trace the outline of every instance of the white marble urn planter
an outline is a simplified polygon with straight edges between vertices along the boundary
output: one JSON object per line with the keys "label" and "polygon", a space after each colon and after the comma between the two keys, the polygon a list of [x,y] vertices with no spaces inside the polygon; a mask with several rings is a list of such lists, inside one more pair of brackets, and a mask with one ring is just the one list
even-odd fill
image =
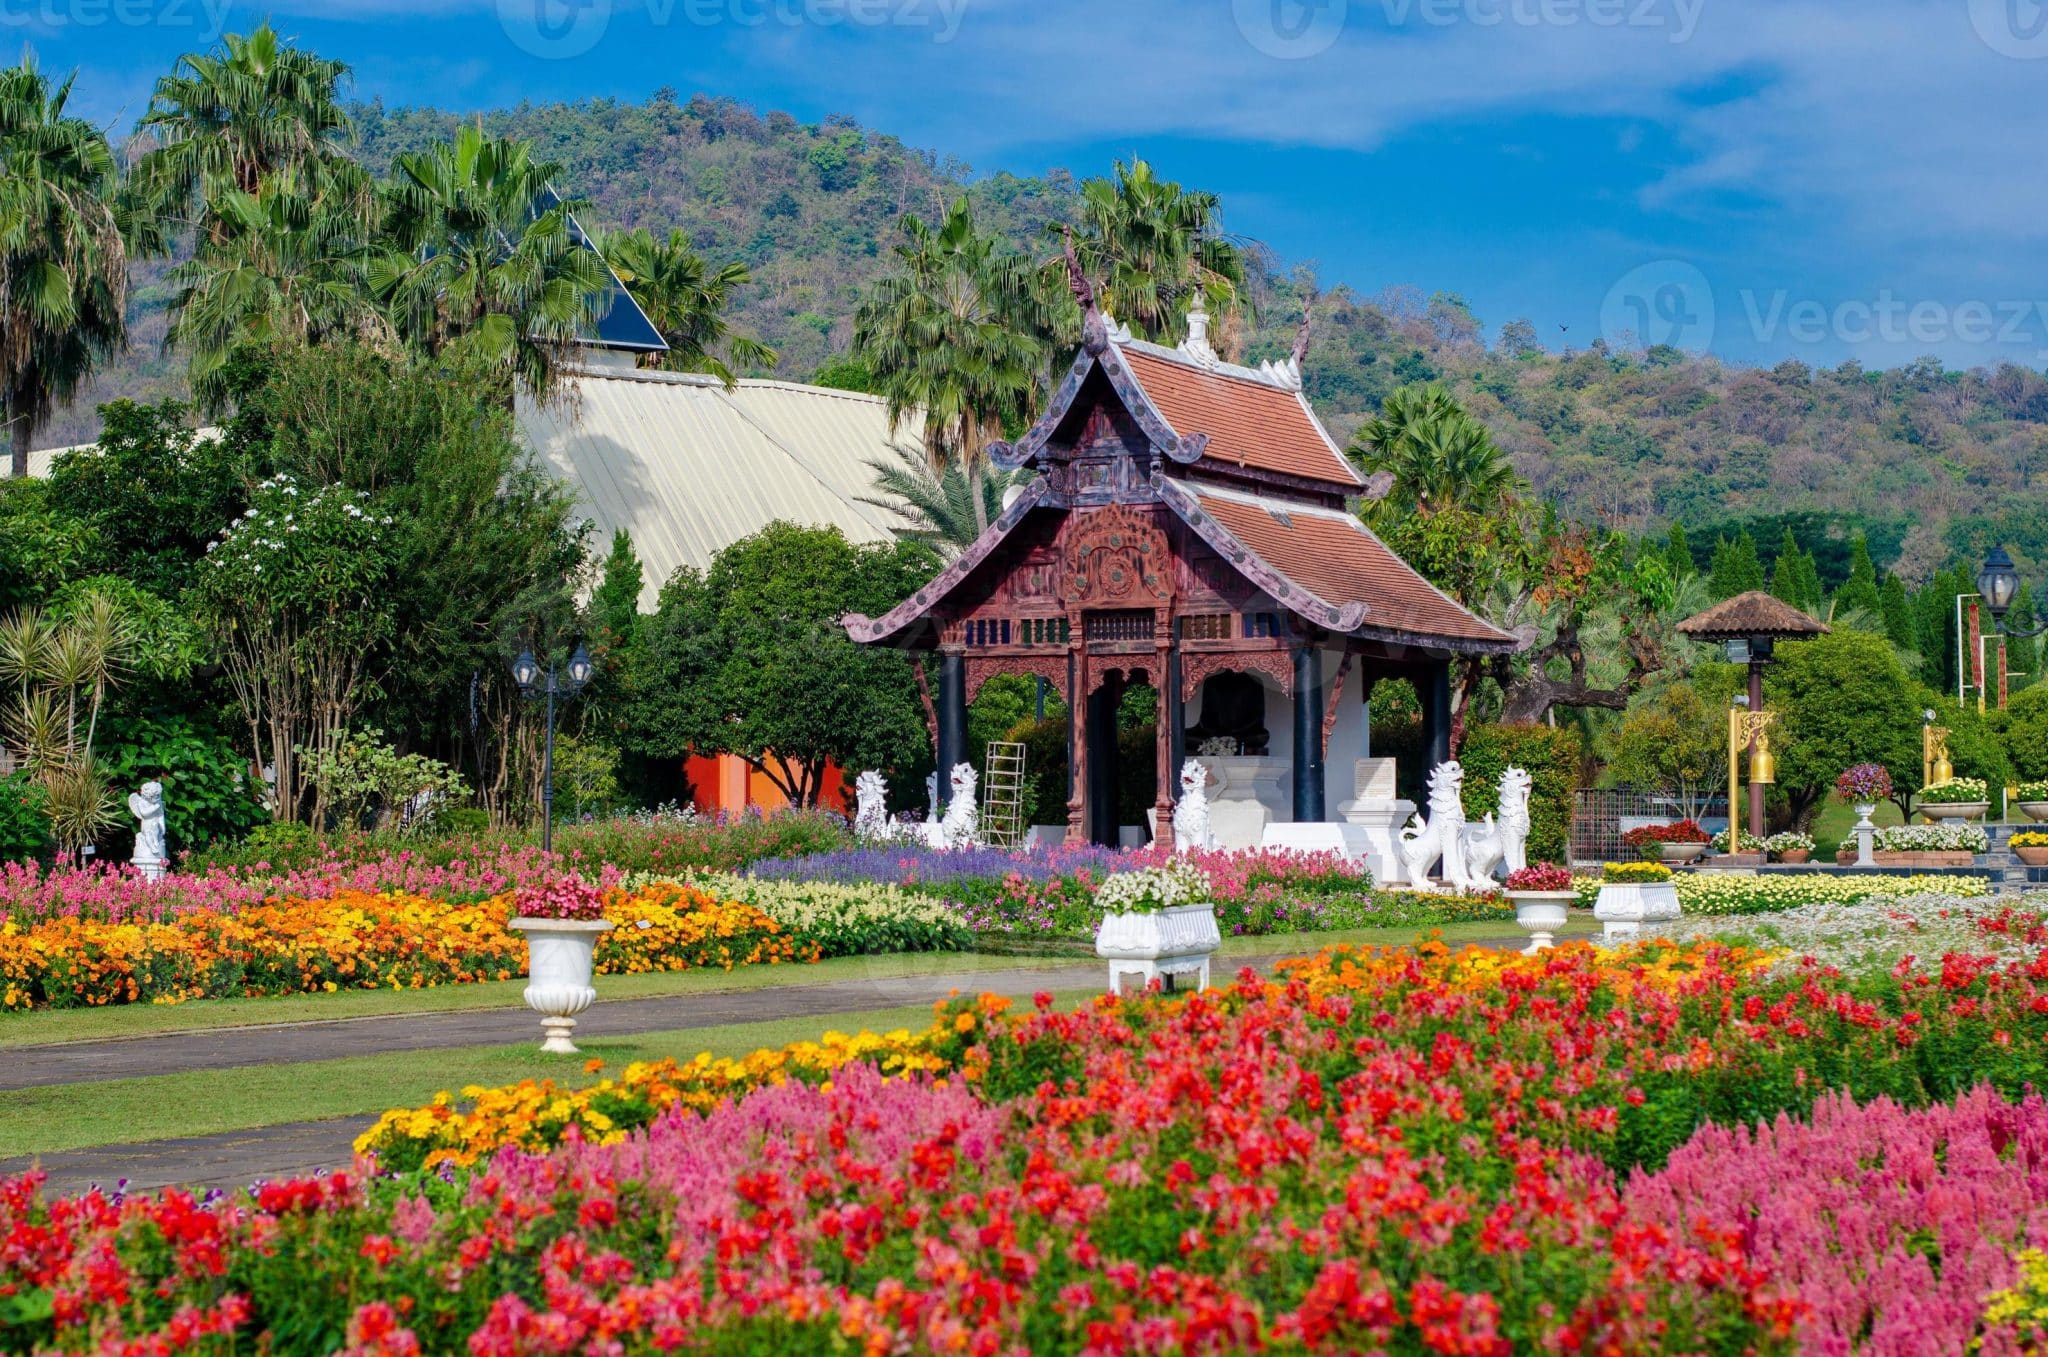
{"label": "white marble urn planter", "polygon": [[1660,860],[1668,865],[1681,865],[1689,863],[1700,857],[1710,849],[1711,843],[1704,841],[1698,842],[1664,842],[1659,845]]}
{"label": "white marble urn planter", "polygon": [[607,921],[516,917],[507,926],[526,935],[529,948],[528,983],[523,993],[526,1004],[541,1015],[545,1038],[540,1049],[554,1054],[576,1054],[578,1049],[571,1040],[577,1016],[595,1002],[596,992],[592,984],[594,947],[600,935],[615,926]]}
{"label": "white marble urn planter", "polygon": [[1920,803],[1914,808],[1930,821],[1967,820],[1981,819],[1989,810],[1990,806],[1988,801],[1953,803]]}
{"label": "white marble urn planter", "polygon": [[1569,906],[1578,899],[1575,890],[1559,891],[1508,891],[1507,896],[1514,905],[1516,924],[1531,935],[1531,944],[1524,950],[1525,954],[1532,954],[1555,947],[1555,933],[1565,925]]}
{"label": "white marble urn planter", "polygon": [[1680,906],[1675,883],[1666,882],[1607,882],[1601,884],[1594,908],[1594,916],[1604,924],[1603,935],[1606,940],[1627,939],[1637,935],[1644,923],[1669,921],[1680,917]]}
{"label": "white marble urn planter", "polygon": [[1141,987],[1156,978],[1171,986],[1183,976],[1197,976],[1199,989],[1208,986],[1210,959],[1222,942],[1212,903],[1173,906],[1154,912],[1106,913],[1096,935],[1096,954],[1108,962],[1109,992],[1120,993],[1120,980],[1129,974],[1139,977]]}
{"label": "white marble urn planter", "polygon": [[2015,803],[2017,809],[2031,820],[2037,822],[2048,822],[2048,801],[2023,801]]}

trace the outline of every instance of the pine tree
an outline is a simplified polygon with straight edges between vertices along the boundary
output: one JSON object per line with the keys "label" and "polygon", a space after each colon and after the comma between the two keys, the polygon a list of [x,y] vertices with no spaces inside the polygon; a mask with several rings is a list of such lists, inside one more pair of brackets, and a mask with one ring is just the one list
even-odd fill
{"label": "pine tree", "polygon": [[1733,558],[1733,563],[1736,586],[1734,593],[1757,591],[1765,588],[1765,575],[1755,542],[1748,530],[1744,529],[1736,539]]}
{"label": "pine tree", "polygon": [[1728,598],[1740,591],[1735,588],[1736,581],[1735,545],[1728,537],[1722,536],[1716,539],[1710,562],[1709,590],[1717,601]]}
{"label": "pine tree", "polygon": [[1838,615],[1860,609],[1875,616],[1881,614],[1883,606],[1875,568],[1869,553],[1866,536],[1859,531],[1852,541],[1849,577],[1835,595],[1835,610]]}
{"label": "pine tree", "polygon": [[1674,521],[1669,530],[1665,551],[1667,569],[1674,581],[1680,581],[1696,573],[1697,568],[1682,524]]}
{"label": "pine tree", "polygon": [[609,648],[620,649],[630,646],[638,630],[639,618],[638,602],[645,577],[627,530],[615,530],[611,549],[604,565],[600,583],[591,596],[589,612],[595,627],[607,635]]}
{"label": "pine tree", "polygon": [[1818,614],[1825,597],[1825,591],[1821,581],[1816,554],[1801,549],[1798,553],[1797,561],[1800,596],[1800,606],[1811,613]]}
{"label": "pine tree", "polygon": [[[2038,671],[2038,648],[2034,638],[2009,637],[2006,642],[2008,669],[2012,675],[2032,675]],[[2014,599],[2011,616],[2017,624],[2032,625],[2033,603],[2030,584],[2022,583]]]}
{"label": "pine tree", "polygon": [[1802,553],[1789,525],[1785,529],[1771,573],[1769,587],[1772,595],[1796,608],[1807,608],[1805,577],[1801,563]]}
{"label": "pine tree", "polygon": [[1916,648],[1917,638],[1911,604],[1903,582],[1897,575],[1887,574],[1880,589],[1880,608],[1886,634],[1896,647],[1903,651],[1912,651]]}

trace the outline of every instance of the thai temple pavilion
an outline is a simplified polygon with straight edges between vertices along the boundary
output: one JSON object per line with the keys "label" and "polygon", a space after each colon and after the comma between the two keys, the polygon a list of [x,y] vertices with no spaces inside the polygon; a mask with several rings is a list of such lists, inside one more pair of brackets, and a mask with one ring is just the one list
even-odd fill
{"label": "thai temple pavilion", "polygon": [[1116,710],[1131,685],[1148,684],[1159,690],[1157,826],[1168,825],[1178,769],[1189,752],[1266,756],[1276,766],[1262,819],[1318,822],[1353,793],[1356,759],[1368,745],[1366,695],[1379,677],[1408,676],[1422,697],[1432,760],[1449,757],[1449,664],[1461,654],[1514,652],[1522,643],[1467,611],[1418,575],[1363,526],[1350,506],[1369,491],[1308,405],[1301,389],[1307,322],[1288,361],[1252,368],[1222,362],[1206,340],[1207,317],[1197,309],[1178,349],[1138,341],[1102,316],[1076,270],[1085,340],[1044,414],[1018,442],[990,448],[997,466],[1037,472],[983,536],[912,597],[882,617],[848,616],[848,634],[863,643],[938,653],[938,766],[967,760],[966,707],[993,675],[1037,675],[1065,696],[1070,716],[1067,838],[1116,843]]}

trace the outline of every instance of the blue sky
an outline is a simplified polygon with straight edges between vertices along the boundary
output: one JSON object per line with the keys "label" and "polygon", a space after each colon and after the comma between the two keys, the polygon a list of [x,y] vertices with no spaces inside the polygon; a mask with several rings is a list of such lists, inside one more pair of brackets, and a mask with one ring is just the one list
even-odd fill
{"label": "blue sky", "polygon": [[2048,368],[2048,183],[2039,129],[2048,76],[2048,3],[2038,0],[857,0],[131,0],[0,0],[0,42],[27,43],[48,68],[79,70],[79,108],[119,127],[145,107],[152,78],[180,54],[269,17],[296,40],[353,65],[355,95],[463,109],[602,95],[639,100],[661,85],[733,96],[809,120],[837,111],[985,170],[1104,172],[1115,157],[1144,153],[1167,175],[1223,194],[1228,227],[1365,294],[1396,284],[1461,293],[1490,327],[1526,315],[1550,345],[1665,340],[1735,361],[1893,364],[1931,353],[1956,366],[2007,361]]}

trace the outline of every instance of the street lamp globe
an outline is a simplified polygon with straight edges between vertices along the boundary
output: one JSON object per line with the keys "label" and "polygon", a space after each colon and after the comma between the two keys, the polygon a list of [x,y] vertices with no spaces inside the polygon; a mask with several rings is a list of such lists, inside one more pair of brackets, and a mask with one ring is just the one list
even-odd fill
{"label": "street lamp globe", "polygon": [[530,692],[538,682],[540,675],[540,668],[530,649],[524,649],[512,664],[512,673],[515,681],[521,690]]}
{"label": "street lamp globe", "polygon": [[588,684],[594,673],[594,665],[586,646],[580,643],[568,663],[568,674],[571,692],[578,691]]}
{"label": "street lamp globe", "polygon": [[2001,544],[1991,549],[1977,577],[1977,588],[1995,618],[2002,618],[2014,602],[2020,586],[2019,573],[2014,563]]}

